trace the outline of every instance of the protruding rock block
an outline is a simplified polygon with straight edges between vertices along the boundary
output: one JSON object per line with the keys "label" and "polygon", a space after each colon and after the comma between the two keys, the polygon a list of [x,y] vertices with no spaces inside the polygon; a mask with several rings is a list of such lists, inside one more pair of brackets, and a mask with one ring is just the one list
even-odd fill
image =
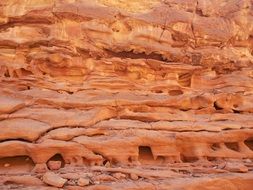
{"label": "protruding rock block", "polygon": [[52,172],[46,172],[43,176],[43,182],[49,185],[60,188],[64,186],[64,185],[67,181],[67,180],[62,178],[56,174]]}
{"label": "protruding rock block", "polygon": [[60,161],[49,161],[48,164],[47,163],[49,169],[52,170],[57,170],[61,168],[62,162]]}

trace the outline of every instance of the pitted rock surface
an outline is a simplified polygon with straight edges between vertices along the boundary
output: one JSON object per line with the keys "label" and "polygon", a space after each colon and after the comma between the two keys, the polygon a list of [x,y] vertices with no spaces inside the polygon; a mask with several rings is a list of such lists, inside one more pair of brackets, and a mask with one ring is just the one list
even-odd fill
{"label": "pitted rock surface", "polygon": [[56,189],[52,186],[68,189],[104,189],[108,190],[121,189],[125,190],[136,189],[169,189],[178,190],[213,189],[217,190],[234,189],[252,190],[253,182],[253,0],[83,0],[0,0],[0,189]]}

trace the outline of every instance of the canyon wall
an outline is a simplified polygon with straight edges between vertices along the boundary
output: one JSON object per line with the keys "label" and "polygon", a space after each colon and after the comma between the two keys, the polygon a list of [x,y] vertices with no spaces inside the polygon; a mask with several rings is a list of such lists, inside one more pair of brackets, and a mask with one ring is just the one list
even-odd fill
{"label": "canyon wall", "polygon": [[84,189],[127,190],[194,190],[198,189],[229,190],[252,190],[253,182],[253,0],[0,0],[0,7],[0,189],[55,189],[60,188],[74,190]]}

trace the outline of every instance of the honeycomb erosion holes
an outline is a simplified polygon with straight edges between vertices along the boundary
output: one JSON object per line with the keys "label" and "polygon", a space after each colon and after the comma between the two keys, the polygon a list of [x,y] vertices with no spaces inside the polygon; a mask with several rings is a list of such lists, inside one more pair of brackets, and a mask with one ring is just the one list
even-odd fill
{"label": "honeycomb erosion holes", "polygon": [[88,189],[125,190],[135,189],[156,190],[190,190],[201,189],[226,190],[231,189],[252,190],[253,184],[253,30],[253,0],[75,0],[0,0],[0,189],[51,189],[60,188],[70,190]]}

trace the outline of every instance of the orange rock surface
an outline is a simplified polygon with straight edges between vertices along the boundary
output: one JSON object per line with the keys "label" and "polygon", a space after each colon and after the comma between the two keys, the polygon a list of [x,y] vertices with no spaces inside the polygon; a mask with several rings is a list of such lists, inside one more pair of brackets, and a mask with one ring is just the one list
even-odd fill
{"label": "orange rock surface", "polygon": [[0,7],[0,189],[56,189],[60,187],[69,190],[87,189],[92,190],[194,190],[198,189],[205,190],[252,190],[253,184],[253,0],[0,0]]}

